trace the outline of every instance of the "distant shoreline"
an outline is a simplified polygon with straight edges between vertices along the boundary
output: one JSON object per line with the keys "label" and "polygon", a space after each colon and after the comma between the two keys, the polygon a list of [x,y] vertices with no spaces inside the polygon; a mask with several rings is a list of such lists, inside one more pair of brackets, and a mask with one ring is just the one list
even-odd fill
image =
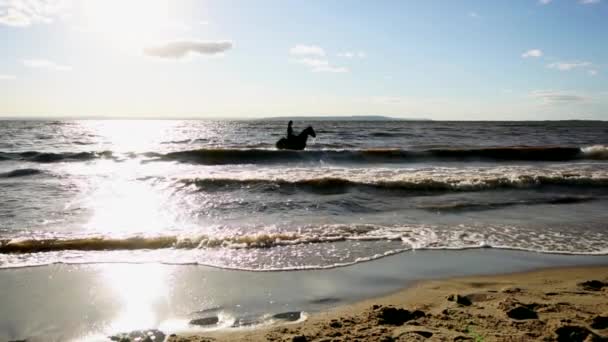
{"label": "distant shoreline", "polygon": [[212,121],[218,120],[237,121],[283,121],[287,120],[302,121],[436,121],[431,119],[421,118],[402,118],[383,116],[287,116],[265,117],[254,117],[250,118],[236,117],[218,118],[220,117],[139,117],[117,116],[116,117],[108,116],[70,117],[72,116],[58,117],[26,116],[25,117],[7,116],[0,116],[0,121],[17,120],[48,121],[73,120],[189,120]]}
{"label": "distant shoreline", "polygon": [[288,120],[307,121],[432,121],[434,120],[423,118],[398,118],[385,116],[375,115],[355,115],[351,116],[290,116],[268,117],[257,119],[252,119],[250,120],[273,121],[283,121]]}

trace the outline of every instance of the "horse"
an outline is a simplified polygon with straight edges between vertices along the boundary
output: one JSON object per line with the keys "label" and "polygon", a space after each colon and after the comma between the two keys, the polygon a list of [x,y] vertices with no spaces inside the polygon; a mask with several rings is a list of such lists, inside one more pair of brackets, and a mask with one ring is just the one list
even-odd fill
{"label": "horse", "polygon": [[310,125],[299,134],[300,135],[295,135],[288,138],[282,138],[276,142],[276,149],[300,150],[304,150],[306,146],[307,142],[308,136],[316,137],[316,134],[314,130]]}

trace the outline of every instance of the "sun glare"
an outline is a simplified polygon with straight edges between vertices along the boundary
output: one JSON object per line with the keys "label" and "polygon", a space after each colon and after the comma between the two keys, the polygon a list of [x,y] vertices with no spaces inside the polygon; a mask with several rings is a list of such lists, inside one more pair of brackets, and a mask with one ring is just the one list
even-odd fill
{"label": "sun glare", "polygon": [[123,332],[138,329],[144,329],[157,326],[164,318],[159,314],[164,311],[162,307],[167,305],[168,281],[167,268],[161,265],[152,264],[148,265],[139,265],[135,268],[131,265],[114,265],[103,267],[100,281],[106,284],[115,294],[121,303],[120,311],[111,323],[109,331],[116,332]]}
{"label": "sun glare", "polygon": [[82,11],[83,29],[89,31],[99,34],[102,38],[119,45],[135,43],[138,44],[158,39],[162,30],[167,28],[170,24],[170,1],[166,0],[85,0],[82,4]]}

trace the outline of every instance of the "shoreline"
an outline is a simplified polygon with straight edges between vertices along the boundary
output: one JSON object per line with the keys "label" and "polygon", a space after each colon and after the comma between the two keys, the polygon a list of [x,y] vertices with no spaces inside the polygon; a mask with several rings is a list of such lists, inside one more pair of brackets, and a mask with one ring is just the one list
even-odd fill
{"label": "shoreline", "polygon": [[[66,340],[107,341],[109,337],[146,331],[162,332],[163,336],[178,335],[172,340],[182,341],[180,336],[190,336],[185,341],[200,341],[204,337],[226,340],[238,338],[264,340],[269,332],[276,341],[292,339],[297,333],[308,334],[301,327],[318,330],[318,325],[348,317],[375,333],[385,336],[388,330],[380,333],[374,323],[373,312],[369,309],[375,304],[387,304],[386,300],[433,282],[453,282],[459,279],[482,277],[521,277],[523,283],[535,272],[560,272],[555,270],[603,270],[601,281],[608,281],[608,256],[574,256],[491,249],[466,250],[423,250],[403,253],[345,267],[319,270],[267,272],[237,271],[197,265],[136,264],[61,264],[0,270],[0,340]],[[402,302],[403,308],[415,310],[411,302]],[[475,291],[454,291],[465,296]],[[271,325],[278,321],[289,323],[285,325]],[[437,304],[447,305],[443,294],[442,302]],[[304,314],[308,318],[299,323]]]}
{"label": "shoreline", "polygon": [[537,339],[564,341],[599,341],[608,338],[608,264],[599,266],[551,267],[529,271],[502,273],[491,275],[465,276],[416,281],[397,291],[386,295],[336,307],[325,311],[311,314],[306,320],[295,322],[232,330],[225,329],[194,334],[172,335],[166,341],[174,342],[233,341],[237,340],[252,341],[415,341],[423,340],[469,341],[521,341]]}

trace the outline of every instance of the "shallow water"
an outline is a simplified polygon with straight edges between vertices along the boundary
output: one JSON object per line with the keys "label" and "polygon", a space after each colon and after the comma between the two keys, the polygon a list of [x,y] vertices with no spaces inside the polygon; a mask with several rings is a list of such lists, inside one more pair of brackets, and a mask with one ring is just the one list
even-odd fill
{"label": "shallow water", "polygon": [[413,249],[501,248],[550,253],[585,254],[608,254],[608,122],[296,122],[296,129],[312,123],[317,133],[304,152],[275,151],[273,143],[285,133],[285,123],[270,121],[106,121],[0,121],[0,268],[56,263],[109,262],[156,262],[176,264],[199,264],[227,268],[254,270],[318,269],[351,264]]}
{"label": "shallow water", "polygon": [[[559,266],[606,265],[608,256],[573,256],[485,249],[459,251],[422,251],[408,252],[367,263],[327,270],[280,272],[252,272],[228,270],[202,266],[148,264],[123,264],[54,265],[0,270],[0,340],[55,341],[109,341],[109,336],[143,330],[156,329],[167,335],[174,333],[205,333],[211,330],[226,329],[249,329],[273,323],[289,324],[285,318],[305,319],[307,315],[341,305],[390,293],[419,280],[456,276],[504,273]],[[196,319],[207,319],[217,323],[200,326],[188,323]]]}

